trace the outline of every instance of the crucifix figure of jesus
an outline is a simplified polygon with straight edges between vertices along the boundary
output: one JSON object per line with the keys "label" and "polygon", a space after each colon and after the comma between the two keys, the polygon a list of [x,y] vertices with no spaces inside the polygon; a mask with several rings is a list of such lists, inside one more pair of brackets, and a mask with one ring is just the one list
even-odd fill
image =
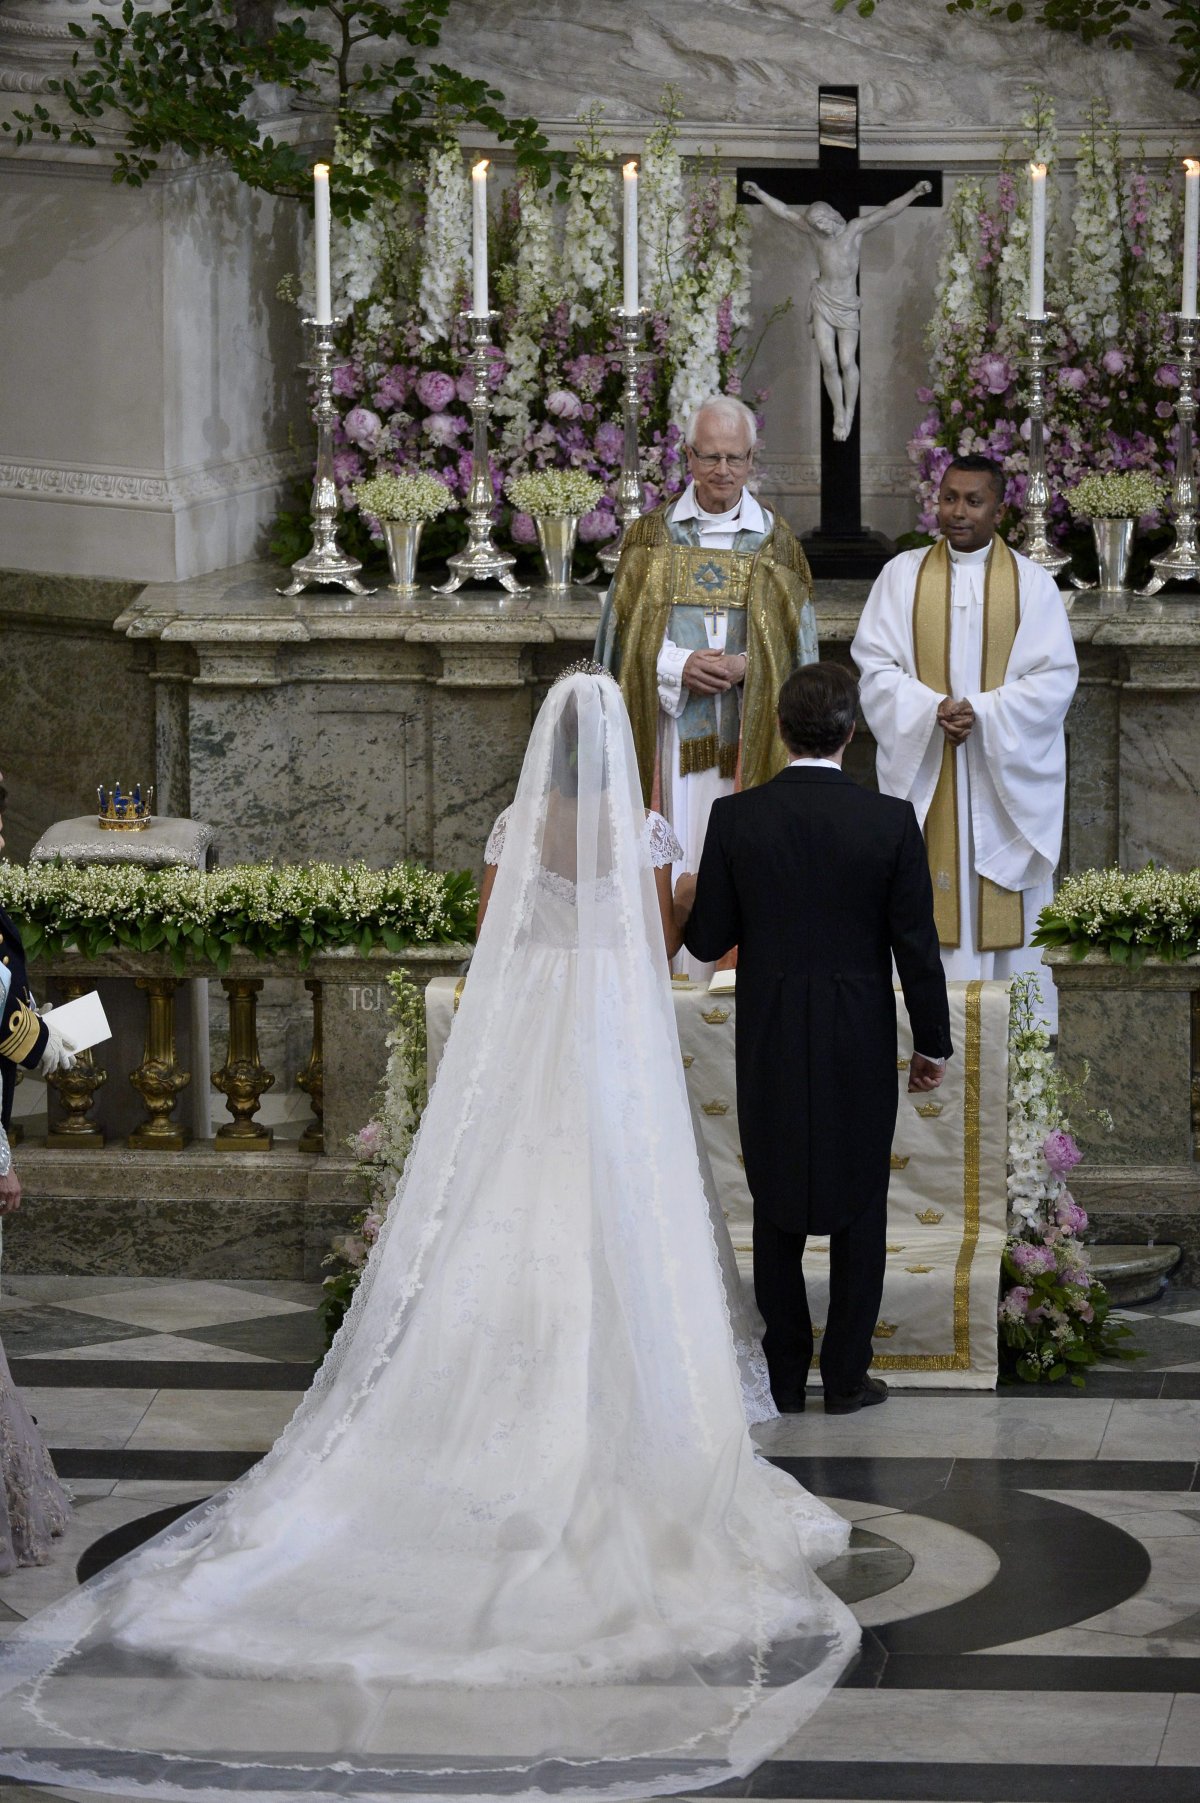
{"label": "crucifix figure of jesus", "polygon": [[866,233],[889,221],[932,190],[932,183],[923,179],[903,194],[875,211],[847,221],[831,204],[819,200],[807,206],[790,206],[764,191],[754,180],[744,180],[741,189],[806,238],[815,253],[818,271],[810,286],[808,319],[822,367],[824,385],[833,409],[833,437],[840,442],[849,438],[857,404],[860,380],[857,357],[861,306],[858,285],[862,240]]}

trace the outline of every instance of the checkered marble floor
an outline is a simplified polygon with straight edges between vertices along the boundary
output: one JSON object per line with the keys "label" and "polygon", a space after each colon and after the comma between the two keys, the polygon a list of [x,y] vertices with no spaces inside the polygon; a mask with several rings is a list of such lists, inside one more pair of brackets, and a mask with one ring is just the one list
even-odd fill
{"label": "checkered marble floor", "polygon": [[[804,1732],[735,1794],[834,1803],[1197,1803],[1200,1798],[1200,1292],[1174,1292],[1150,1307],[1125,1311],[1146,1358],[1097,1373],[1083,1393],[1013,1388],[990,1395],[895,1393],[884,1408],[827,1419],[819,1407],[756,1430],[763,1451],[854,1522],[851,1551],[825,1574],[855,1610],[864,1629],[862,1658]],[[84,1573],[242,1473],[271,1443],[302,1395],[323,1346],[313,1284],[5,1276],[0,1297],[0,1338],[77,1501],[72,1525],[53,1564],[0,1580],[0,1633],[73,1587]],[[0,1782],[0,1803],[29,1803],[52,1792]]]}

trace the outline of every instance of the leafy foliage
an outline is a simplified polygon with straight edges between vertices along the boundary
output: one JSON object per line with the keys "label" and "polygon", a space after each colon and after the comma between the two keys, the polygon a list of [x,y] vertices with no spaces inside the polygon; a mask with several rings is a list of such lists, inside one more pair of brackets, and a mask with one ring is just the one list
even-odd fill
{"label": "leafy foliage", "polygon": [[[1177,87],[1194,91],[1200,87],[1200,0],[1031,0],[1028,5],[1019,0],[943,0],[948,14],[968,14],[989,22],[1017,24],[1029,19],[1050,30],[1076,35],[1084,44],[1106,41],[1114,48],[1130,51],[1136,44],[1135,26],[1139,15],[1149,14],[1174,26],[1169,38],[1178,53]],[[833,0],[833,10],[839,14],[852,6],[864,18],[875,14],[878,0]]]}
{"label": "leafy foliage", "polygon": [[[1130,1327],[1109,1321],[1110,1305],[1104,1286],[1083,1273],[1085,1288],[1066,1281],[1074,1272],[1047,1249],[1048,1267],[1035,1273],[1015,1261],[1015,1243],[1009,1242],[1002,1257],[1002,1280],[1011,1286],[1007,1297],[1021,1296],[1023,1306],[1006,1316],[1002,1309],[1000,1339],[1002,1374],[1030,1383],[1056,1383],[1067,1379],[1076,1389],[1085,1387],[1084,1371],[1102,1358],[1130,1360],[1142,1356],[1141,1350],[1122,1344],[1132,1336]],[[1067,1258],[1078,1257],[1075,1248],[1064,1251]],[[1060,1332],[1064,1321],[1069,1331]]]}
{"label": "leafy foliage", "polygon": [[1116,869],[1083,871],[1066,879],[1040,917],[1032,943],[1046,947],[1068,947],[1077,961],[1092,951],[1106,952],[1112,962],[1136,969],[1151,955],[1174,963],[1200,955],[1200,869],[1176,873],[1150,864],[1135,873]]}
{"label": "leafy foliage", "polygon": [[348,1141],[367,1190],[368,1206],[353,1217],[346,1233],[335,1236],[322,1265],[334,1267],[323,1283],[319,1307],[328,1343],[332,1342],[350,1305],[370,1255],[382,1231],[427,1100],[427,1040],[424,990],[402,969],[388,974],[390,1028],[386,1042],[389,1055],[385,1075],[375,1098],[373,1118]]}
{"label": "leafy foliage", "polygon": [[336,111],[339,137],[356,155],[339,156],[331,171],[332,209],[343,217],[364,217],[376,201],[407,195],[404,167],[455,128],[473,125],[511,147],[519,166],[544,182],[553,168],[546,140],[533,119],[507,117],[500,91],[427,56],[437,45],[452,0],[226,0],[172,0],[163,12],[153,12],[125,0],[119,23],[94,13],[91,32],[73,21],[69,28],[81,46],[72,59],[73,74],[47,84],[64,101],[75,122],[66,128],[41,101],[2,122],[20,145],[39,136],[94,147],[94,126],[115,116],[123,124],[124,145],[116,151],[115,181],[141,186],[170,148],[192,157],[222,157],[249,186],[304,199],[311,191],[310,149],[264,130],[259,114],[262,90],[281,89],[304,107]]}
{"label": "leafy foliage", "polygon": [[16,865],[0,862],[0,902],[18,923],[27,955],[53,957],[73,946],[88,957],[122,948],[145,953],[166,952],[181,973],[194,961],[227,968],[235,948],[261,958],[297,958],[303,969],[317,952],[350,946],[365,954],[379,946],[396,953],[412,946],[456,943],[473,938],[476,890],[469,873],[438,874],[411,863],[375,871],[364,864],[232,865],[205,873],[184,865],[156,871],[132,864],[80,866],[61,864]]}

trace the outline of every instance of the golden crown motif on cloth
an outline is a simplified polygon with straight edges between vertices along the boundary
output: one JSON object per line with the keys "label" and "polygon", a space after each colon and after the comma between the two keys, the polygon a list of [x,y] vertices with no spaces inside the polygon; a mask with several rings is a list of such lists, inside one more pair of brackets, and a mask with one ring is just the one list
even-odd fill
{"label": "golden crown motif on cloth", "polygon": [[890,1166],[892,1170],[901,1171],[907,1167],[911,1155],[906,1155],[891,1153]]}
{"label": "golden crown motif on cloth", "polygon": [[898,1325],[881,1319],[876,1325],[873,1337],[888,1338],[893,1337],[898,1330]]}
{"label": "golden crown motif on cloth", "polygon": [[153,815],[154,787],[149,785],[143,792],[141,784],[135,784],[133,791],[123,791],[121,783],[117,781],[109,791],[102,784],[96,788],[99,806],[98,825],[105,830],[130,831],[143,830],[149,826]]}
{"label": "golden crown motif on cloth", "polygon": [[730,1011],[726,1009],[715,1008],[707,1011],[702,1011],[702,1018],[707,1024],[720,1025],[728,1021],[730,1017]]}
{"label": "golden crown motif on cloth", "polygon": [[943,1212],[928,1208],[922,1211],[916,1212],[915,1218],[924,1224],[939,1224],[943,1218]]}
{"label": "golden crown motif on cloth", "polygon": [[934,1268],[926,1264],[914,1264],[905,1266],[905,1270],[909,1273],[914,1274],[926,1274],[931,1272]]}
{"label": "golden crown motif on cloth", "polygon": [[702,1111],[709,1116],[725,1116],[729,1111],[729,1104],[719,1100],[713,1100],[702,1104]]}
{"label": "golden crown motif on cloth", "polygon": [[930,1101],[916,1107],[917,1114],[923,1118],[936,1118],[943,1110],[943,1103]]}

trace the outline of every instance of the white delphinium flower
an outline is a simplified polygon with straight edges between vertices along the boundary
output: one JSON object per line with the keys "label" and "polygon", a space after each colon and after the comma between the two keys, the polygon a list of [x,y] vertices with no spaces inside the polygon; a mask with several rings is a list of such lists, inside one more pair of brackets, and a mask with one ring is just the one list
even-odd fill
{"label": "white delphinium flower", "polygon": [[927,330],[931,372],[937,381],[962,354],[972,355],[981,349],[985,318],[978,271],[980,251],[979,217],[984,205],[981,184],[972,177],[957,182],[950,203],[935,284],[933,309]]}
{"label": "white delphinium flower", "polygon": [[1143,230],[1144,256],[1136,262],[1134,274],[1135,304],[1153,318],[1175,307],[1179,273],[1177,255],[1182,236],[1180,197],[1174,181],[1174,169],[1170,167],[1157,173],[1146,171],[1143,163],[1142,168],[1147,180],[1148,215]]}
{"label": "white delphinium flower", "polygon": [[682,432],[702,401],[720,389],[720,366],[718,348],[716,301],[705,305],[708,296],[702,291],[695,295],[690,306],[677,312],[671,334],[671,348],[674,354],[675,367],[668,400],[669,418]]}
{"label": "white delphinium flower", "polygon": [[570,321],[586,328],[605,307],[615,303],[617,289],[617,175],[606,144],[598,131],[598,114],[588,118],[588,134],[576,142],[576,153],[567,182],[568,193],[563,242],[563,283],[571,298]]}
{"label": "white delphinium flower", "polygon": [[1118,335],[1122,248],[1121,187],[1117,144],[1106,107],[1096,102],[1092,108],[1089,128],[1081,140],[1076,172],[1076,196],[1073,219],[1074,235],[1070,255],[1070,291],[1064,310],[1064,323],[1078,344],[1097,350]]}
{"label": "white delphinium flower", "polygon": [[554,247],[553,205],[549,189],[540,189],[534,177],[526,173],[520,181],[515,270],[516,323],[505,344],[506,372],[494,404],[494,413],[501,422],[500,453],[503,461],[510,463],[524,452],[531,427],[531,407],[539,392],[542,351],[541,329],[552,307],[558,303],[562,293]]}
{"label": "white delphinium flower", "polygon": [[675,285],[683,269],[685,236],[685,198],[683,166],[677,145],[676,111],[667,96],[667,118],[648,136],[640,167],[639,192],[639,247],[643,304],[655,311],[671,313]]}
{"label": "white delphinium flower", "polygon": [[448,143],[430,151],[427,169],[425,222],[421,248],[421,272],[419,285],[420,331],[423,341],[433,343],[446,339],[451,331],[455,293],[469,281],[471,272],[471,193],[461,150],[456,143]]}

